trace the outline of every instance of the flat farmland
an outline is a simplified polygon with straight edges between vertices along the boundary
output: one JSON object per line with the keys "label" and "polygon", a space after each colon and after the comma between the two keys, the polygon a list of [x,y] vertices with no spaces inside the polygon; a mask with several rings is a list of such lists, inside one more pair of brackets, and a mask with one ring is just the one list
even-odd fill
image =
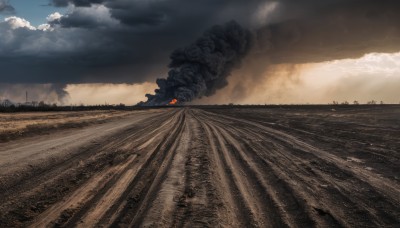
{"label": "flat farmland", "polygon": [[27,136],[32,136],[43,133],[43,134],[47,134],[52,131],[57,130],[71,128],[78,128],[97,123],[103,123],[109,120],[126,116],[130,114],[129,112],[110,110],[112,111],[91,111],[69,112],[44,112],[0,113],[0,142],[4,142]]}
{"label": "flat farmland", "polygon": [[[398,227],[400,220],[400,106],[378,105],[373,106],[275,106],[261,107],[222,106],[183,107],[123,112],[95,118],[97,122],[72,128],[52,128],[49,134],[30,134],[6,140],[0,144],[0,227],[238,227]],[[64,123],[78,121],[82,116],[72,120],[63,117]],[[83,115],[79,112],[67,112],[63,115]],[[92,115],[89,111],[86,118]]]}

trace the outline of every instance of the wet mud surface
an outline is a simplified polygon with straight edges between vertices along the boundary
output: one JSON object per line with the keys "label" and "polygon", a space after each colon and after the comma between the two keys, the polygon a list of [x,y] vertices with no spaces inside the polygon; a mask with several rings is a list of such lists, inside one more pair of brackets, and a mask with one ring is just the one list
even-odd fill
{"label": "wet mud surface", "polygon": [[294,107],[280,108],[196,108],[192,107],[143,112],[110,122],[81,129],[75,129],[29,139],[4,143],[0,146],[0,227],[225,227],[398,227],[400,220],[400,107],[371,108],[365,107],[332,110],[327,107],[323,109]]}

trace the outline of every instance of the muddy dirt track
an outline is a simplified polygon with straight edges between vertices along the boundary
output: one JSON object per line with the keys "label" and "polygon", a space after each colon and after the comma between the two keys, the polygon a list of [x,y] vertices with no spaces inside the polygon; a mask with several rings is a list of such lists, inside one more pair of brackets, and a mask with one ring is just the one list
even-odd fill
{"label": "muddy dirt track", "polygon": [[103,124],[59,132],[0,144],[0,227],[160,227],[400,227],[400,107],[384,108],[352,108],[332,110],[328,106],[323,110],[295,108],[286,109],[214,108],[204,109],[182,108],[141,111],[122,119]]}

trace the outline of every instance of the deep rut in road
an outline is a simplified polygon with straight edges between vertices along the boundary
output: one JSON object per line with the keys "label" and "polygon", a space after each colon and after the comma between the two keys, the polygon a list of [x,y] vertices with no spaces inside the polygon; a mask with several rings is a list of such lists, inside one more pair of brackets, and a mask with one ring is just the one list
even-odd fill
{"label": "deep rut in road", "polygon": [[0,226],[61,227],[144,227],[293,227],[348,227],[352,226],[375,227],[396,227],[399,223],[400,214],[399,183],[376,174],[357,165],[349,166],[346,160],[298,137],[252,119],[243,119],[192,108],[176,108],[148,116],[95,144],[91,144],[62,159],[52,163],[51,156],[38,171],[21,171],[17,180],[5,179],[1,182]]}

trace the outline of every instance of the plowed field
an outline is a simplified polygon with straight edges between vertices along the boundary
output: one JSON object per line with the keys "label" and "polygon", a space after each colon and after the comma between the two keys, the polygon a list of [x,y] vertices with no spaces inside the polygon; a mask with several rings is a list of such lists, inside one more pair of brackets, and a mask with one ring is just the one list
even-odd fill
{"label": "plowed field", "polygon": [[285,108],[178,108],[141,111],[104,123],[53,132],[49,135],[41,135],[0,143],[0,226],[51,227],[207,227],[399,227],[400,220],[400,107],[394,107],[316,108],[289,107]]}

